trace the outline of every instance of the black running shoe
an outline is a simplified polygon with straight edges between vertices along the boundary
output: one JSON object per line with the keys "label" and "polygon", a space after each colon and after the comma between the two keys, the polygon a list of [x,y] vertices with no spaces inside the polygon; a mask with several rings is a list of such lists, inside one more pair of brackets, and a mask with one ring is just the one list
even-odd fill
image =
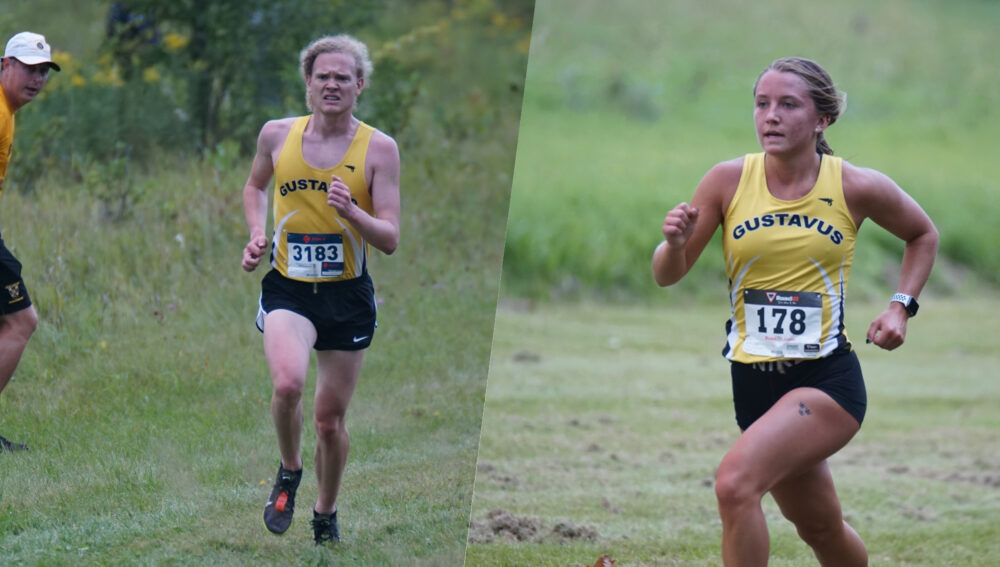
{"label": "black running shoe", "polygon": [[283,534],[291,524],[294,508],[295,495],[302,476],[302,470],[294,471],[287,471],[279,462],[279,468],[276,479],[264,511],[264,521],[268,530],[276,534]]}
{"label": "black running shoe", "polygon": [[329,542],[340,543],[340,539],[337,522],[337,511],[336,509],[330,514],[319,514],[314,509],[313,514],[312,526],[314,533],[314,540],[317,545],[323,545]]}
{"label": "black running shoe", "polygon": [[28,452],[30,451],[29,447],[25,444],[18,443],[10,441],[4,437],[0,436],[0,452],[14,452],[23,451]]}

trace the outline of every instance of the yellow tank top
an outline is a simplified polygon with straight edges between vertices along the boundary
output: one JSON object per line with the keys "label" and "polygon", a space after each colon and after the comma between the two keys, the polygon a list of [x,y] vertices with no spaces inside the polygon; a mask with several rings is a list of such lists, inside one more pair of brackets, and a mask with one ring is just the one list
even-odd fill
{"label": "yellow tank top", "polygon": [[844,199],[842,180],[842,158],[822,155],[819,174],[815,186],[803,197],[790,201],[776,199],[767,188],[763,153],[746,155],[738,187],[723,221],[723,249],[727,265],[732,313],[727,325],[727,341],[723,353],[727,359],[744,363],[824,357],[848,343],[844,320],[845,291],[852,263],[857,230]]}
{"label": "yellow tank top", "polygon": [[12,151],[13,141],[15,126],[14,112],[11,108],[5,92],[0,87],[0,194],[2,194],[8,166]]}
{"label": "yellow tank top", "polygon": [[358,206],[370,214],[374,214],[371,197],[365,174],[365,162],[369,144],[374,128],[359,122],[354,138],[340,163],[330,169],[316,169],[306,162],[302,153],[302,137],[310,116],[296,118],[289,132],[275,166],[274,217],[274,231],[272,243],[271,265],[286,277],[297,281],[320,282],[347,280],[361,276],[366,272],[367,244],[358,232],[330,206],[326,204],[328,186],[333,173],[341,178],[351,191],[352,198]]}

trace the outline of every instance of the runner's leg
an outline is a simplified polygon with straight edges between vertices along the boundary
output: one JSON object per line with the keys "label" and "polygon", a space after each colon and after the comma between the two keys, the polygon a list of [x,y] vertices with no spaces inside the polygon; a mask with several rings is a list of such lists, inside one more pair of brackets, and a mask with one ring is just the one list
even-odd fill
{"label": "runner's leg", "polygon": [[772,488],[771,493],[785,517],[795,525],[800,536],[813,550],[821,565],[825,567],[843,566],[848,567],[868,565],[867,551],[860,537],[844,520],[828,463],[824,461],[810,468],[800,475],[786,479]]}
{"label": "runner's leg", "polygon": [[303,418],[302,395],[309,366],[312,347],[316,339],[316,331],[311,322],[303,316],[284,309],[277,309],[265,315],[264,334],[264,348],[271,375],[273,388],[271,407],[272,418],[275,425],[282,462],[286,470],[295,471],[302,469],[301,450],[301,435]]}
{"label": "runner's leg", "polygon": [[334,510],[349,450],[350,443],[346,420],[346,412],[357,382],[364,356],[365,350],[349,351],[329,350],[317,352],[318,379],[315,397],[314,418],[317,435],[315,463],[319,488],[315,511],[321,513],[330,513]]}
{"label": "runner's leg", "polygon": [[789,392],[744,432],[723,459],[716,474],[716,493],[723,526],[723,560],[726,567],[766,565],[769,553],[769,538],[761,503],[762,496],[785,479],[799,475],[822,462],[846,444],[860,428],[858,422],[828,395],[816,388],[799,388]]}

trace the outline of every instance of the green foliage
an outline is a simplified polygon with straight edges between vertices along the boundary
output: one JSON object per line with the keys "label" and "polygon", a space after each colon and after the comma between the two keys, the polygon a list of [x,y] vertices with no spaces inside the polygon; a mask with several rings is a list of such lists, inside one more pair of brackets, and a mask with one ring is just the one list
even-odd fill
{"label": "green foliage", "polygon": [[[999,50],[1000,4],[984,2],[841,2],[837,6],[788,0],[752,4],[739,0],[710,4],[693,0],[625,2],[550,0],[538,3],[527,81],[504,265],[504,293],[540,298],[596,293],[604,297],[724,296],[725,282],[719,238],[708,247],[690,275],[667,294],[653,284],[649,264],[666,212],[679,202],[689,200],[701,176],[715,163],[760,150],[753,133],[750,99],[752,80],[775,58],[794,54],[814,58],[824,65],[848,96],[847,112],[827,133],[834,151],[857,165],[876,168],[893,178],[929,212],[942,235],[943,268],[958,262],[958,268],[934,271],[930,289],[948,294],[968,272],[999,283],[1000,253],[996,248],[998,203],[991,183],[1000,175],[996,132],[1000,131],[1000,69],[985,55]],[[869,221],[861,230],[851,285],[852,297],[885,296],[897,282],[901,243]]]}
{"label": "green foliage", "polygon": [[[115,159],[125,151],[130,160],[143,164],[166,151],[183,155],[213,151],[219,144],[237,144],[240,154],[252,153],[260,126],[268,119],[306,113],[297,53],[308,43],[323,34],[352,33],[368,43],[376,69],[359,101],[358,117],[396,137],[406,137],[408,129],[440,129],[444,137],[487,136],[504,107],[496,102],[520,95],[532,2],[471,0],[454,3],[434,2],[279,2],[230,0],[208,3],[135,0],[119,3],[141,22],[116,26],[94,52],[71,53],[58,49],[64,33],[49,34],[64,72],[53,73],[39,100],[18,112],[17,158],[13,180],[28,191],[47,170]],[[518,56],[491,60],[488,65],[470,61],[467,45],[485,54],[504,49]],[[380,17],[383,13],[400,14],[394,18]]]}
{"label": "green foliage", "polygon": [[297,0],[274,2],[263,0],[221,0],[210,2],[163,2],[156,0],[128,0],[120,4],[131,13],[152,20],[160,37],[147,37],[152,31],[138,37],[125,33],[109,38],[104,47],[121,63],[126,82],[141,69],[161,65],[165,75],[177,82],[179,102],[191,130],[191,136],[199,148],[208,148],[226,138],[251,139],[265,119],[284,113],[286,101],[294,99],[293,93],[301,92],[301,81],[290,80],[297,75],[297,54],[320,30],[361,29],[375,17],[377,6],[340,1],[316,2]]}

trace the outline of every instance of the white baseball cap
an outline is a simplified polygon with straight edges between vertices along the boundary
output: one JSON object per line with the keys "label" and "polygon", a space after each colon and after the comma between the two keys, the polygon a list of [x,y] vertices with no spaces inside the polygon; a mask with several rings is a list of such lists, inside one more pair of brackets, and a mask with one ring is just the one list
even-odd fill
{"label": "white baseball cap", "polygon": [[51,60],[51,48],[42,35],[30,32],[21,32],[12,37],[7,43],[3,58],[12,57],[27,65],[35,65],[47,62],[55,71],[60,71],[60,66]]}

